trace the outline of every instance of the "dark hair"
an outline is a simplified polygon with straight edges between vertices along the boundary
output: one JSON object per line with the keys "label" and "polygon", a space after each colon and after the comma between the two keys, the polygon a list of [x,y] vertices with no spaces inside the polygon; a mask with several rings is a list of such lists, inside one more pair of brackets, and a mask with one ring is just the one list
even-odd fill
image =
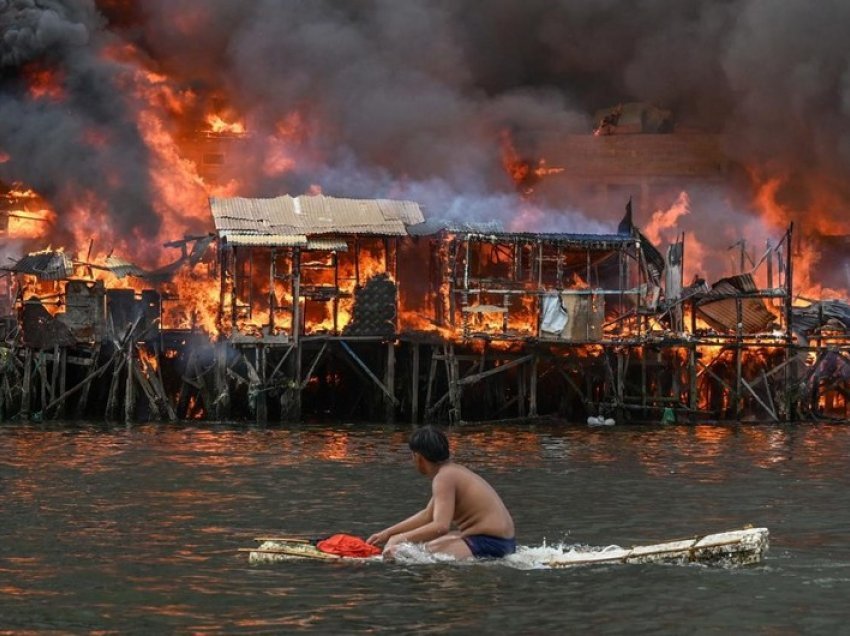
{"label": "dark hair", "polygon": [[409,441],[409,446],[411,450],[418,453],[427,460],[434,463],[439,463],[448,460],[450,456],[448,439],[444,433],[439,429],[430,425],[426,425],[413,432]]}

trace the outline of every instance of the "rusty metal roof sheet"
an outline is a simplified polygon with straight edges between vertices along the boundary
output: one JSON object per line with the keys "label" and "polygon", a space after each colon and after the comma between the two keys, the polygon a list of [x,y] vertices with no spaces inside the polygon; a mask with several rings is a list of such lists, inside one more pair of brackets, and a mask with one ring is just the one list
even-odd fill
{"label": "rusty metal roof sheet", "polygon": [[368,234],[402,236],[407,235],[406,226],[423,222],[424,218],[417,203],[409,201],[335,198],[322,195],[293,197],[286,195],[270,199],[228,198],[210,198],[210,204],[216,228],[220,232],[237,232],[242,234],[314,235],[329,234]]}
{"label": "rusty metal roof sheet", "polygon": [[744,333],[751,334],[765,331],[777,320],[777,316],[767,307],[764,298],[747,297],[747,294],[759,292],[751,273],[745,273],[724,278],[713,284],[711,290],[700,298],[697,306],[699,315],[703,318],[714,328],[720,331],[735,331],[738,321],[737,299],[740,299],[742,328]]}

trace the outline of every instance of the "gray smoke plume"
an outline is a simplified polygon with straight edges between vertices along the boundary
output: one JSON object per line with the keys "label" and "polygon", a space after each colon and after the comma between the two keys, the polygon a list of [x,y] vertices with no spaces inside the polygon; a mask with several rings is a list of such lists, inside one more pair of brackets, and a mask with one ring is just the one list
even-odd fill
{"label": "gray smoke plume", "polygon": [[[237,163],[246,196],[304,192],[314,183],[333,196],[412,196],[425,203],[429,214],[468,217],[470,212],[512,223],[523,203],[501,166],[500,134],[509,129],[520,154],[530,156],[568,134],[590,132],[594,110],[627,101],[646,101],[674,111],[678,125],[724,134],[730,159],[759,172],[759,178],[783,177],[780,203],[801,216],[820,191],[835,203],[827,218],[845,232],[844,208],[850,196],[845,176],[850,166],[850,6],[842,0],[663,0],[489,0],[364,0],[356,2],[323,0],[101,0],[98,11],[86,0],[0,0],[0,59],[4,89],[0,101],[0,145],[14,160],[0,166],[0,178],[19,178],[58,197],[70,182],[105,194],[118,227],[150,233],[156,230],[145,163],[151,160],[137,133],[127,96],[116,89],[120,69],[95,53],[107,42],[132,42],[149,56],[151,67],[204,96],[220,95],[247,119],[252,135]],[[625,201],[613,201],[610,214],[592,220],[581,214],[581,201],[540,199],[535,230],[590,231],[615,227]],[[71,104],[33,104],[13,87],[22,65],[35,62],[63,69]],[[311,133],[291,143],[296,167],[283,175],[262,171],[263,144],[284,115],[299,111]],[[722,191],[712,192],[686,221],[692,230],[753,214],[746,200]],[[109,148],[91,149],[81,141],[81,131],[94,123],[109,135]],[[122,175],[111,188],[100,180],[105,167]]]}
{"label": "gray smoke plume", "polygon": [[[56,207],[60,222],[58,240],[63,237],[62,216],[72,206],[86,201],[92,193],[107,207],[108,218],[114,230],[127,235],[136,232],[143,236],[155,234],[160,219],[153,213],[150,187],[147,181],[148,150],[140,137],[128,99],[119,89],[118,78],[124,70],[120,65],[99,55],[101,48],[113,38],[105,29],[106,22],[91,0],[0,0],[0,139],[0,150],[11,156],[11,161],[0,164],[0,179],[9,182],[20,181],[35,189]],[[26,73],[35,67],[57,73],[66,97],[60,101],[32,99],[27,90]]]}

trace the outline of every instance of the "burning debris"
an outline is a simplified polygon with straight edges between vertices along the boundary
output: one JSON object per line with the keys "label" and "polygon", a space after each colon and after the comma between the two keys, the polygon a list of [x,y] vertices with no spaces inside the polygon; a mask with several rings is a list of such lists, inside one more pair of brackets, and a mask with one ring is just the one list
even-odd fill
{"label": "burning debris", "polygon": [[599,111],[594,115],[595,126],[593,132],[594,136],[602,136],[616,134],[632,134],[641,133],[658,134],[671,133],[674,127],[673,112],[668,110],[662,109],[650,104],[640,103],[627,103]]}
{"label": "burning debris", "polygon": [[515,148],[510,135],[507,131],[502,131],[502,165],[514,184],[518,192],[525,196],[529,195],[534,191],[534,187],[545,177],[565,172],[563,167],[549,167],[545,158],[534,160],[521,157]]}

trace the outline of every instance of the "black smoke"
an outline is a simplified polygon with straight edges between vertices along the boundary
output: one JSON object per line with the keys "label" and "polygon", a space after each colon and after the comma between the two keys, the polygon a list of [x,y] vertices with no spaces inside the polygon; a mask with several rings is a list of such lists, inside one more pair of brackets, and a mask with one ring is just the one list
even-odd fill
{"label": "black smoke", "polygon": [[[157,230],[146,167],[151,158],[136,129],[134,109],[120,89],[121,66],[98,53],[111,42],[131,42],[147,55],[151,67],[205,95],[222,95],[247,118],[255,138],[265,141],[282,115],[298,110],[312,125],[311,134],[297,143],[295,169],[284,175],[266,176],[246,155],[246,195],[298,194],[318,183],[327,194],[351,196],[416,196],[433,215],[511,219],[520,201],[500,162],[499,133],[511,130],[521,153],[531,153],[564,135],[590,132],[594,110],[622,102],[646,101],[675,112],[677,124],[723,134],[731,160],[758,169],[762,178],[783,177],[782,202],[802,215],[820,190],[827,189],[836,205],[828,214],[840,225],[850,193],[845,177],[850,165],[850,4],[841,0],[541,0],[358,0],[152,0],[93,2],[82,0],[0,0],[0,147],[14,159],[0,166],[0,178],[24,180],[61,202],[67,188],[96,188],[109,201],[115,225],[151,234]],[[35,63],[61,68],[71,98],[68,104],[33,103],[17,85],[27,65]],[[613,202],[609,218],[587,219],[578,205],[549,201],[543,229],[571,231],[613,228],[624,203]],[[88,148],[81,132],[93,124],[108,133],[107,148]],[[99,180],[104,168],[121,173],[112,187]]]}

